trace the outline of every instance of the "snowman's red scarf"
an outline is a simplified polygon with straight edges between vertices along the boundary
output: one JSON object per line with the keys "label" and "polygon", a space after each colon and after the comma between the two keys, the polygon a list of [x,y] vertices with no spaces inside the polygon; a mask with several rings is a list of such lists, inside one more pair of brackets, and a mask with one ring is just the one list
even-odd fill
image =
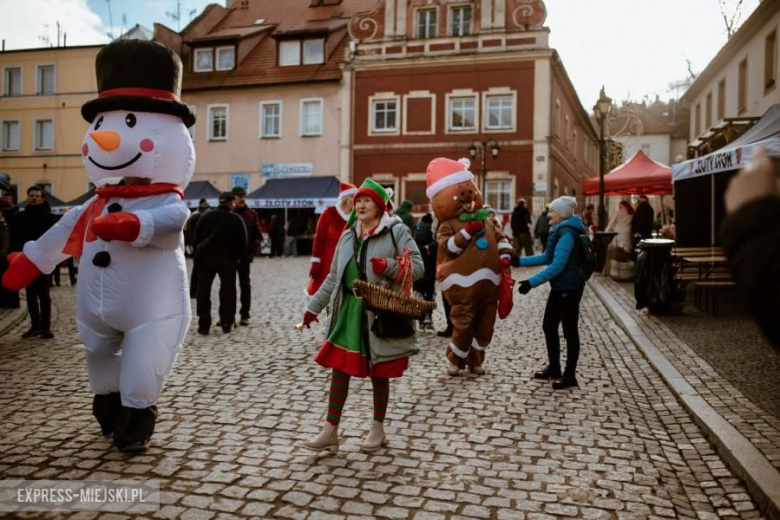
{"label": "snowman's red scarf", "polygon": [[97,238],[91,229],[92,220],[101,214],[109,198],[137,198],[158,195],[168,193],[177,193],[183,200],[184,196],[183,190],[177,185],[166,183],[156,183],[145,185],[121,186],[109,186],[95,189],[97,196],[83,212],[76,223],[62,252],[67,255],[81,258],[84,242],[92,242]]}

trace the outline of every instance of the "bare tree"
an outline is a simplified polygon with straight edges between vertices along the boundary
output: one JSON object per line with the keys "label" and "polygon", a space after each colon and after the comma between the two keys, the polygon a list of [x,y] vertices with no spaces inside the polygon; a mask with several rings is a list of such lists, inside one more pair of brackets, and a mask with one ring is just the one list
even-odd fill
{"label": "bare tree", "polygon": [[731,38],[738,28],[741,18],[744,13],[744,0],[717,0],[721,15],[725,25],[728,38]]}

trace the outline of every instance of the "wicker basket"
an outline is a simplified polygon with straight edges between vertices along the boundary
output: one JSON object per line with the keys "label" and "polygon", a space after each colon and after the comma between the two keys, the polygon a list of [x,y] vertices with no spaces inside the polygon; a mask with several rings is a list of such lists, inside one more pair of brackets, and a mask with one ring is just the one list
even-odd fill
{"label": "wicker basket", "polygon": [[363,299],[367,309],[374,312],[390,314],[405,318],[421,320],[430,312],[436,308],[436,302],[427,301],[417,296],[412,293],[413,273],[410,252],[408,248],[404,248],[402,256],[398,258],[399,266],[399,273],[395,280],[396,284],[401,284],[401,291],[397,292],[385,287],[360,280],[354,281],[355,294]]}
{"label": "wicker basket", "polygon": [[413,295],[405,295],[366,281],[357,280],[354,283],[355,292],[358,297],[362,297],[367,308],[373,312],[382,313],[387,313],[406,318],[421,320],[430,312],[436,308],[436,302],[428,301]]}

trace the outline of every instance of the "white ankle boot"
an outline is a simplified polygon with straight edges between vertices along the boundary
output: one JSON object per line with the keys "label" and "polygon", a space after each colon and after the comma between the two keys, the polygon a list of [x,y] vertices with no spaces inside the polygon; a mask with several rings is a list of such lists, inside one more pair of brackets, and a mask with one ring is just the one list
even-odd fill
{"label": "white ankle boot", "polygon": [[383,446],[387,445],[387,441],[382,422],[373,421],[368,435],[361,448],[361,451],[366,452],[374,452]]}
{"label": "white ankle boot", "polygon": [[337,451],[339,443],[338,431],[338,427],[326,422],[324,427],[318,435],[312,439],[303,443],[303,446],[314,451]]}
{"label": "white ankle boot", "polygon": [[486,374],[486,370],[480,365],[481,366],[471,366],[470,369],[471,373],[475,374],[476,375],[482,375]]}
{"label": "white ankle boot", "polygon": [[448,375],[453,376],[458,376],[460,371],[459,367],[448,360],[446,360],[447,368],[446,368]]}

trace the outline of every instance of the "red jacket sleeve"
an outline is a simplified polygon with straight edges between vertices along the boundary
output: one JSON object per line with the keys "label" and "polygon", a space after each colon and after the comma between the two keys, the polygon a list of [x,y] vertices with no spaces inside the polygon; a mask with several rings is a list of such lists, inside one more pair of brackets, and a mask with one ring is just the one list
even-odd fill
{"label": "red jacket sleeve", "polygon": [[335,208],[328,208],[320,217],[317,224],[312,250],[312,259],[321,259],[327,243],[328,232],[332,219],[333,215],[331,210],[335,211]]}

